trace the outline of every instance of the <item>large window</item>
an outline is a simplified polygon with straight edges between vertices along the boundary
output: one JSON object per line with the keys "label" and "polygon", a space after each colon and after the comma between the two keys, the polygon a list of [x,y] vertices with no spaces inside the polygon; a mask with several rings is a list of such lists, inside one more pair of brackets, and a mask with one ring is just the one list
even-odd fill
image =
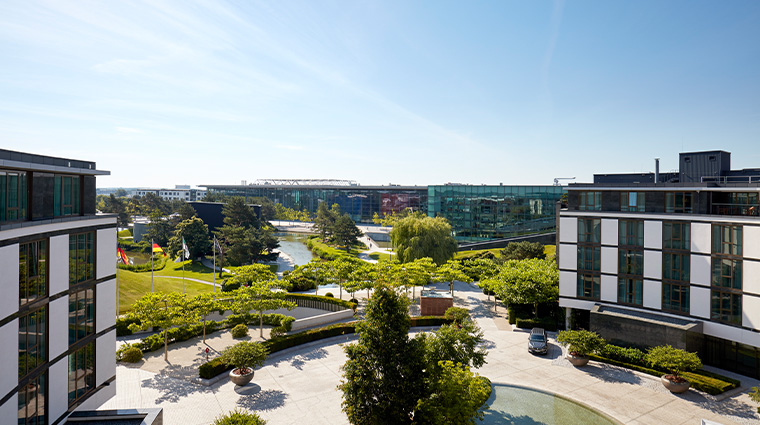
{"label": "large window", "polygon": [[644,222],[641,220],[619,220],[619,245],[623,246],[643,247],[644,231]]}
{"label": "large window", "polygon": [[94,370],[95,362],[94,341],[73,353],[68,356],[69,372],[68,395],[69,406],[71,407],[78,402],[86,395],[95,389],[95,375]]}
{"label": "large window", "polygon": [[597,300],[600,299],[600,276],[598,275],[585,274],[579,273],[577,279],[577,297]]}
{"label": "large window", "polygon": [[600,253],[602,249],[598,246],[588,246],[578,245],[578,270],[593,271],[600,271],[601,259]]}
{"label": "large window", "polygon": [[663,248],[673,250],[681,250],[690,251],[690,224],[681,222],[663,222]]}
{"label": "large window", "polygon": [[742,227],[738,225],[731,225],[713,224],[712,229],[712,252],[711,283],[712,287],[711,296],[711,318],[714,320],[737,325],[741,325],[742,305],[741,301],[742,293]]}
{"label": "large window", "polygon": [[57,175],[54,178],[54,216],[67,216],[80,214],[80,180],[79,176]]}
{"label": "large window", "polygon": [[618,302],[626,304],[641,305],[643,304],[643,285],[641,279],[623,278],[618,278]]}
{"label": "large window", "polygon": [[70,294],[69,299],[69,346],[86,337],[94,334],[94,289],[85,289]]}
{"label": "large window", "polygon": [[19,300],[21,306],[36,299],[47,295],[47,241],[45,240],[19,244]]}
{"label": "large window", "polygon": [[601,243],[601,225],[600,219],[582,219],[578,219],[578,243],[593,243],[597,244]]}
{"label": "large window", "polygon": [[712,227],[712,244],[713,242],[712,250],[713,254],[719,254],[737,256],[742,256],[742,227],[739,225],[722,225],[714,224]]}
{"label": "large window", "polygon": [[672,282],[663,282],[663,293],[662,310],[680,313],[689,313],[689,293],[690,289],[688,284],[684,284]]}
{"label": "large window", "polygon": [[620,211],[637,212],[645,212],[645,192],[621,192],[620,197]]}
{"label": "large window", "polygon": [[742,290],[742,261],[737,259],[714,257],[712,260],[712,278],[711,282],[713,286]]}
{"label": "large window", "polygon": [[18,425],[47,425],[45,392],[46,384],[46,374],[43,374],[29,381],[18,390]]}
{"label": "large window", "polygon": [[637,250],[619,249],[618,270],[618,274],[643,275],[643,251]]}
{"label": "large window", "polygon": [[601,211],[601,192],[595,191],[579,191],[579,210],[597,211]]}
{"label": "large window", "polygon": [[6,171],[0,170],[0,222],[7,221],[24,220],[27,216],[27,176],[25,172],[19,171]]}
{"label": "large window", "polygon": [[95,279],[94,272],[94,231],[85,233],[70,235],[69,240],[69,279],[71,285]]}
{"label": "large window", "polygon": [[741,325],[741,313],[742,307],[741,298],[741,294],[738,293],[712,289],[711,294],[711,319],[717,321],[738,325]]}
{"label": "large window", "polygon": [[663,252],[663,279],[670,280],[688,282],[690,281],[690,255],[686,254],[666,252]]}
{"label": "large window", "polygon": [[46,361],[46,337],[47,322],[46,313],[47,307],[42,308],[20,316],[19,319],[19,343],[18,372],[19,378],[23,378],[31,373]]}
{"label": "large window", "polygon": [[665,197],[665,211],[668,213],[693,213],[692,200],[692,192],[666,192]]}

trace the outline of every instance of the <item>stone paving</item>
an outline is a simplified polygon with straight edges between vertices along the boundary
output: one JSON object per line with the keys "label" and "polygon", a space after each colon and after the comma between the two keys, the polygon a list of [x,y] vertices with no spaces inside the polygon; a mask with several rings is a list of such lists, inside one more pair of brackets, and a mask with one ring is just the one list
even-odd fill
{"label": "stone paving", "polygon": [[[139,368],[117,365],[116,396],[103,405],[101,409],[152,407],[164,407],[164,423],[168,425],[207,425],[220,415],[236,408],[256,411],[271,424],[346,424],[347,420],[340,407],[341,394],[337,387],[341,380],[340,367],[346,360],[340,344],[355,340],[356,336],[350,335],[316,342],[272,355],[256,373],[252,383],[244,387],[236,387],[226,379],[208,387],[189,382],[176,368],[190,368],[196,362],[201,343],[191,344],[169,353],[171,363],[161,369],[162,353]],[[701,418],[727,425],[760,424],[760,416],[746,394],[747,388],[759,384],[757,380],[741,377],[743,388],[719,399],[693,390],[683,395],[674,395],[665,390],[656,378],[612,366],[591,362],[587,367],[576,369],[563,358],[561,348],[553,343],[547,357],[533,356],[527,352],[527,332],[513,329],[504,319],[504,309],[498,309],[494,318],[492,303],[485,302],[485,296],[474,286],[458,283],[455,287],[457,305],[468,306],[484,333],[489,353],[486,364],[477,371],[495,383],[519,385],[556,393],[605,413],[624,424],[700,424]],[[218,349],[232,342],[212,339],[207,340]],[[504,423],[513,423],[505,416]]]}

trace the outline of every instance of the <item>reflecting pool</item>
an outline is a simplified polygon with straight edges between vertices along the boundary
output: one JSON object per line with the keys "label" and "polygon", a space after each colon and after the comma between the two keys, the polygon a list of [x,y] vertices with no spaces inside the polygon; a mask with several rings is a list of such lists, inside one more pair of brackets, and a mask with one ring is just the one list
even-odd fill
{"label": "reflecting pool", "polygon": [[619,422],[601,413],[570,400],[550,393],[523,387],[500,384],[493,384],[493,390],[491,396],[487,402],[491,407],[485,412],[484,424],[531,425],[619,425]]}
{"label": "reflecting pool", "polygon": [[298,266],[306,264],[315,258],[314,254],[310,251],[306,245],[307,240],[309,235],[301,233],[275,233],[274,236],[276,236],[280,244],[279,250],[293,258],[295,265]]}

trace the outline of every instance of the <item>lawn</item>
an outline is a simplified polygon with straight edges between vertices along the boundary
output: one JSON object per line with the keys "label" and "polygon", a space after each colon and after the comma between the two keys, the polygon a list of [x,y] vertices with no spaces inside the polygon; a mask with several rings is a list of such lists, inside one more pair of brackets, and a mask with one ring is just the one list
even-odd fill
{"label": "lawn", "polygon": [[[214,276],[211,269],[204,266],[198,262],[192,263],[189,259],[183,263],[185,263],[185,277],[202,280],[209,282],[213,282]],[[167,276],[182,277],[182,262],[176,263],[171,260],[167,260],[166,266],[162,270],[154,272],[155,276]],[[220,279],[217,271],[216,278],[217,283],[220,284],[223,279],[231,277],[231,274],[224,272],[222,273],[222,277]]]}
{"label": "lawn", "polygon": [[497,258],[501,258],[501,252],[502,248],[493,248],[495,249],[472,250],[464,251],[460,251],[455,254],[454,259],[461,260],[469,259],[474,258],[482,253],[487,252],[491,252]]}
{"label": "lawn", "polygon": [[375,260],[381,261],[386,260],[392,260],[395,256],[396,255],[392,253],[380,252],[373,252],[369,254],[369,257]]}
{"label": "lawn", "polygon": [[[119,300],[119,314],[125,313],[136,300],[143,295],[151,291],[151,277],[150,272],[137,273],[124,270],[118,270]],[[182,279],[177,279],[161,277],[154,275],[154,292],[181,292],[183,285]],[[186,293],[193,296],[203,292],[213,292],[213,286],[187,280],[185,280],[185,285]],[[219,287],[216,291],[220,291]]]}

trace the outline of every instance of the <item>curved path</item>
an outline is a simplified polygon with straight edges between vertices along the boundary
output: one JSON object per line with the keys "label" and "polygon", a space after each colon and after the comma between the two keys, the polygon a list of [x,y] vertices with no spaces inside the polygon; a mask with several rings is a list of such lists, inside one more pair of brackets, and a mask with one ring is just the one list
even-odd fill
{"label": "curved path", "polygon": [[[560,394],[604,412],[625,424],[699,424],[701,419],[713,420],[724,425],[746,425],[760,423],[760,416],[746,394],[746,389],[719,400],[691,389],[686,395],[676,396],[664,389],[656,378],[622,369],[593,362],[583,369],[575,369],[562,356],[561,350],[555,343],[546,357],[531,356],[526,349],[527,332],[512,329],[504,319],[504,310],[499,308],[497,317],[493,316],[493,304],[485,302],[485,297],[476,287],[458,282],[455,286],[456,304],[468,307],[484,333],[489,354],[486,365],[477,371],[496,383],[517,384]],[[101,407],[105,409],[148,407],[163,407],[165,425],[207,425],[220,415],[236,408],[255,410],[271,424],[346,424],[347,420],[340,407],[341,393],[336,387],[341,381],[340,366],[346,361],[340,343],[352,340],[355,336],[341,336],[273,354],[257,372],[252,383],[244,387],[236,387],[225,379],[209,387],[194,384],[177,377],[176,369],[193,368],[193,363],[169,365],[157,373],[143,369],[117,366],[117,396]],[[508,415],[493,413],[488,416],[503,423],[512,423]],[[745,387],[759,385],[757,380],[740,377]]]}

